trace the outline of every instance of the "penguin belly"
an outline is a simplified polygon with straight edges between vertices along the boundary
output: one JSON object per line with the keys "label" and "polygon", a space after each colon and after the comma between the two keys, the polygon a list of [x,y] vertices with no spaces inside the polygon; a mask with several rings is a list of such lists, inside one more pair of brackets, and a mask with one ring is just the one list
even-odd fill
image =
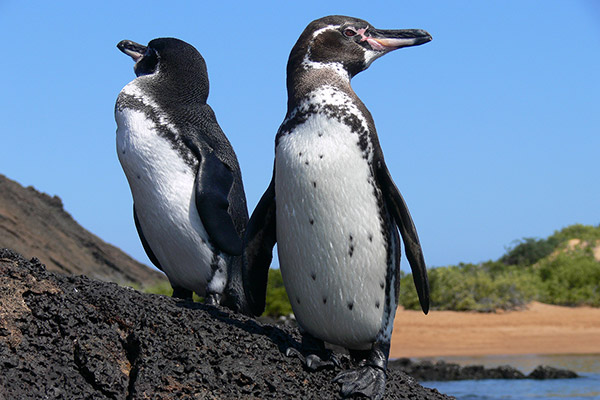
{"label": "penguin belly", "polygon": [[160,136],[155,122],[147,118],[143,112],[128,108],[116,110],[117,130],[117,145],[118,157],[129,182],[139,223],[144,236],[172,285],[194,291],[201,296],[205,295],[208,283],[212,292],[221,293],[226,283],[226,263],[223,257],[214,251],[196,209],[194,188],[195,178],[195,171],[181,156],[166,138]]}
{"label": "penguin belly", "polygon": [[281,273],[295,316],[301,327],[317,338],[352,349],[368,349],[389,322],[389,312],[385,306],[389,298],[388,271],[392,258],[388,250],[390,237],[385,228],[386,211],[382,207],[381,194],[374,181],[373,170],[359,144],[359,136],[346,124],[321,114],[314,114],[290,133],[280,136],[276,149],[276,163],[275,186],[277,203],[276,212],[276,230]]}

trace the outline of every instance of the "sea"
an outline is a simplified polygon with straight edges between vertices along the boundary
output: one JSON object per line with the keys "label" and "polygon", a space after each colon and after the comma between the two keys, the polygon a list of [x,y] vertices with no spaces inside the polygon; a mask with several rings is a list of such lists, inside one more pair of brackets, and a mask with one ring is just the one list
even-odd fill
{"label": "sea", "polygon": [[[459,400],[525,400],[529,399],[544,400],[576,399],[585,400],[600,399],[600,354],[593,355],[512,355],[469,357],[443,357],[444,361],[461,365],[483,365],[487,368],[496,367],[502,365],[509,365],[518,369],[526,375],[539,365],[543,365],[575,371],[581,377],[572,379],[544,380],[473,380],[442,382],[438,381],[428,381],[420,382],[423,386],[436,389],[440,392],[449,395],[454,396]],[[420,358],[416,360],[427,360],[435,362],[440,359],[432,358]]]}

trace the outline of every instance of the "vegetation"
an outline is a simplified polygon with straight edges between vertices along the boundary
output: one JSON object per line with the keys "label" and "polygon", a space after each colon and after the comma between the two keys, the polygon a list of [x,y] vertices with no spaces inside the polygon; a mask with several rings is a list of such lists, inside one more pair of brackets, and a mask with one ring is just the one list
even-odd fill
{"label": "vegetation", "polygon": [[[265,310],[264,315],[275,317],[292,314],[292,309],[286,293],[281,275],[280,270],[276,269],[270,269],[268,277],[266,309]],[[170,296],[172,295],[173,289],[168,281],[162,281],[153,285],[147,286],[141,289],[138,285],[128,285],[133,287],[136,289],[148,293]],[[204,300],[194,293],[194,301],[202,301]]]}
{"label": "vegetation", "polygon": [[[428,271],[430,286],[431,308],[439,310],[472,311],[490,312],[500,309],[508,310],[521,308],[535,298],[535,279],[523,269],[513,266],[506,266],[499,262],[489,262],[478,265],[472,264],[460,264],[456,266],[433,268]],[[419,309],[420,307],[411,274],[401,278],[400,304],[408,309]]]}
{"label": "vegetation", "polygon": [[[490,261],[479,264],[461,264],[454,266],[436,268],[429,270],[431,294],[431,308],[439,310],[470,310],[487,312],[502,309],[506,310],[519,308],[534,300],[550,304],[574,306],[581,305],[600,307],[600,261],[594,258],[593,249],[600,246],[600,226],[587,226],[578,224],[567,227],[545,239],[526,238],[518,242],[497,261]],[[401,282],[400,302],[406,309],[418,309],[419,305],[410,273]]]}
{"label": "vegetation", "polygon": [[[431,293],[431,308],[437,310],[446,310],[492,312],[498,310],[519,309],[534,300],[550,304],[574,306],[585,305],[600,307],[600,261],[594,258],[593,249],[600,246],[600,225],[594,226],[576,224],[565,228],[545,239],[527,238],[517,241],[496,261],[489,261],[478,264],[461,264],[453,266],[433,268],[428,270]],[[274,317],[291,314],[292,311],[279,269],[270,269],[269,274],[265,315]],[[401,278],[400,304],[407,309],[419,309],[420,307],[411,274],[404,274]],[[145,292],[171,295],[173,289],[165,282],[156,286],[145,288]]]}
{"label": "vegetation", "polygon": [[[160,295],[171,296],[173,292],[173,288],[169,282],[165,280],[166,281],[160,281],[152,285],[146,286],[141,290],[145,293],[157,294]],[[193,293],[193,300],[196,302],[202,302],[205,300],[201,297],[200,297],[195,293]]]}

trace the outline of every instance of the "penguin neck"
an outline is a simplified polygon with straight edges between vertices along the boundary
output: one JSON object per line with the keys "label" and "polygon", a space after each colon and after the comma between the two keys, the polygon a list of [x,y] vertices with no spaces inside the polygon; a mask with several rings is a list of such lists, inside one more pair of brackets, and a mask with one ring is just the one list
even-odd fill
{"label": "penguin neck", "polygon": [[292,112],[297,105],[311,93],[325,85],[332,87],[340,91],[345,93],[354,99],[359,100],[351,86],[351,76],[343,67],[340,63],[318,63],[309,60],[305,57],[300,63],[292,63],[288,64],[287,79],[288,101],[288,113]]}

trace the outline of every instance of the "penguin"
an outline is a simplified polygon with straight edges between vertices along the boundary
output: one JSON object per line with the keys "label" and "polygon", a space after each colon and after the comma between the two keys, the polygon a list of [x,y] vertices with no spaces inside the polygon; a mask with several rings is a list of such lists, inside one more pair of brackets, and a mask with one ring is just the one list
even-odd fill
{"label": "penguin", "polygon": [[123,88],[118,96],[115,108],[117,154],[130,186],[134,203],[133,212],[135,225],[146,253],[155,266],[165,273],[173,288],[173,297],[190,300],[194,291],[210,304],[222,304],[244,313],[247,307],[242,284],[242,257],[244,232],[248,221],[248,212],[239,163],[232,147],[218,123],[215,114],[207,102],[209,84],[206,65],[202,56],[192,45],[175,38],[159,38],[151,41],[146,46],[127,40],[120,41],[116,47],[135,61],[134,71],[137,77]]}
{"label": "penguin", "polygon": [[415,226],[403,197],[398,190],[385,163],[372,116],[350,85],[351,78],[368,68],[374,60],[396,49],[424,44],[433,39],[425,30],[378,30],[364,20],[343,16],[329,16],[310,22],[291,51],[287,67],[288,112],[275,137],[275,158],[272,180],[252,214],[246,233],[245,250],[247,261],[244,278],[247,297],[251,310],[258,315],[264,310],[267,273],[272,257],[273,246],[277,243],[280,268],[284,284],[302,335],[302,347],[306,366],[312,370],[340,365],[335,356],[325,351],[324,342],[347,348],[358,368],[340,372],[334,380],[341,385],[340,392],[343,398],[359,394],[376,399],[383,397],[394,317],[398,303],[400,273],[401,235],[412,271],[422,310],[426,315],[429,308],[429,288],[425,261]]}

